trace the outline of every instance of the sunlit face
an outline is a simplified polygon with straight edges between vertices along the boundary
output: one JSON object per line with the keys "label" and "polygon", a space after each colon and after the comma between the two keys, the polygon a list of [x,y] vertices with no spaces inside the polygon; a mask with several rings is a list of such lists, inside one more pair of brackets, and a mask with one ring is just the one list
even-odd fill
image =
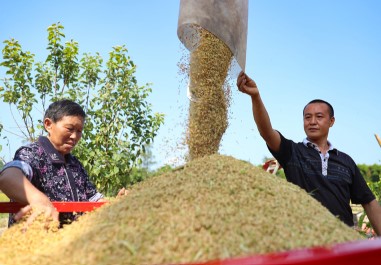
{"label": "sunlit face", "polygon": [[63,155],[69,154],[81,138],[84,125],[84,118],[80,116],[65,116],[60,120],[54,123],[51,119],[47,118],[44,121],[44,126],[48,133],[48,138],[57,151]]}
{"label": "sunlit face", "polygon": [[307,105],[304,111],[303,117],[304,121],[304,129],[308,139],[313,142],[317,142],[321,140],[325,140],[328,138],[329,128],[334,125],[335,117],[330,117],[329,108],[325,103],[312,103]]}

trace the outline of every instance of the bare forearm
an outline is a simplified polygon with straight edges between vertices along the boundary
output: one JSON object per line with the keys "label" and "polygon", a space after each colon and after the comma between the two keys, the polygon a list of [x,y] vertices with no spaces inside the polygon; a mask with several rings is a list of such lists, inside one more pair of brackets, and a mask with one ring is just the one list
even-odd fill
{"label": "bare forearm", "polygon": [[363,206],[368,218],[377,236],[381,236],[381,207],[377,201],[378,200],[373,200],[373,201],[367,204],[364,204]]}
{"label": "bare forearm", "polygon": [[280,137],[278,133],[272,127],[269,115],[263,103],[259,93],[251,96],[252,104],[253,116],[259,132],[261,136],[266,142],[269,146],[272,149],[276,151],[278,150],[280,142]]}
{"label": "bare forearm", "polygon": [[[16,221],[20,220],[24,216],[31,211],[35,207],[45,212],[46,221],[47,221],[46,227],[49,227],[50,220],[59,221],[59,214],[52,204],[47,196],[36,188],[30,181],[26,178],[21,170],[17,168],[10,167],[4,170],[0,175],[0,189],[11,199],[18,202],[23,203],[28,205],[24,207],[13,217]],[[38,211],[29,216],[26,222],[27,226],[28,225],[33,222],[38,214]]]}
{"label": "bare forearm", "polygon": [[258,129],[262,137],[265,138],[273,130],[272,127],[268,113],[265,107],[259,94],[256,95],[251,97],[252,103],[252,107],[254,119]]}
{"label": "bare forearm", "polygon": [[260,134],[270,148],[274,151],[279,151],[281,139],[279,133],[273,129],[270,120],[268,113],[263,103],[257,86],[253,79],[252,79],[242,71],[237,78],[237,86],[240,91],[250,96],[252,101],[252,108],[254,119]]}
{"label": "bare forearm", "polygon": [[0,188],[7,196],[13,200],[18,202],[27,204],[40,203],[47,203],[50,201],[45,194],[44,194],[31,184],[27,178],[23,174],[21,170],[17,168],[8,168],[2,172],[0,176]]}

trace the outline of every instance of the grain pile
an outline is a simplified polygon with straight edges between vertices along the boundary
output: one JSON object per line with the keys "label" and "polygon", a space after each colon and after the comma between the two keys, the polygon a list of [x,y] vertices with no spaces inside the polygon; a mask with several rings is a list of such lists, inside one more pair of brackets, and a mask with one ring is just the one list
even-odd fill
{"label": "grain pile", "polygon": [[0,264],[95,264],[167,264],[199,262],[221,258],[234,257],[331,244],[356,240],[362,238],[359,234],[335,218],[315,200],[299,188],[248,163],[227,156],[213,155],[189,162],[183,168],[152,178],[133,187],[128,195],[82,217],[76,222],[55,233],[29,230],[24,234],[20,234],[17,225],[6,231],[0,238]]}
{"label": "grain pile", "polygon": [[229,48],[222,41],[206,30],[199,28],[200,37],[199,44],[196,49],[192,51],[190,55],[189,74],[189,88],[191,93],[195,100],[190,102],[187,138],[187,143],[189,151],[189,160],[190,160],[217,153],[221,139],[228,125],[227,116],[227,100],[225,96],[224,85],[232,58],[232,54]]}
{"label": "grain pile", "polygon": [[19,264],[23,263],[28,264],[34,264],[33,259],[44,253],[48,255],[50,245],[57,243],[61,235],[58,232],[59,222],[51,222],[47,223],[43,213],[40,213],[35,219],[35,221],[25,230],[26,221],[30,214],[24,217],[21,222],[8,229],[6,229],[0,237],[0,264],[11,264],[11,261],[14,260],[13,264]]}

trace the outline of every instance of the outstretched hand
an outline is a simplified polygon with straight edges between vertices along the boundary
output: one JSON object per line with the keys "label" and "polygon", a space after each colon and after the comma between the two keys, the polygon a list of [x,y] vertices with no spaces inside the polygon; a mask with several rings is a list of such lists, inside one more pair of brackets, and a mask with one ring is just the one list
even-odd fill
{"label": "outstretched hand", "polygon": [[252,79],[242,71],[241,71],[237,78],[237,86],[239,91],[243,93],[245,93],[251,96],[254,96],[258,94],[259,92],[256,84],[254,80]]}

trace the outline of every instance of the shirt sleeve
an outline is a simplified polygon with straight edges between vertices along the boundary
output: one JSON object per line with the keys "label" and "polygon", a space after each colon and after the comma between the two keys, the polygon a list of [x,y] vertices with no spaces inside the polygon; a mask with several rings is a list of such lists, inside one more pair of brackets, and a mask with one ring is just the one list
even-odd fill
{"label": "shirt sleeve", "polygon": [[20,160],[14,160],[7,163],[0,172],[0,173],[6,169],[9,168],[17,168],[21,170],[26,177],[30,180],[33,178],[33,171],[30,165],[24,161]]}
{"label": "shirt sleeve", "polygon": [[281,139],[280,148],[278,152],[276,152],[269,148],[269,146],[267,146],[270,152],[277,160],[284,169],[287,163],[290,159],[292,154],[292,150],[291,145],[292,147],[292,141],[287,139],[278,131],[278,132],[280,135]]}
{"label": "shirt sleeve", "polygon": [[93,196],[89,198],[90,203],[91,202],[95,202],[105,197],[104,196],[104,195],[98,192]]}
{"label": "shirt sleeve", "polygon": [[366,204],[370,202],[375,199],[375,195],[373,193],[370,189],[360,171],[354,162],[354,171],[355,171],[352,184],[351,187],[351,202],[355,204]]}
{"label": "shirt sleeve", "polygon": [[30,146],[21,146],[16,152],[14,157],[14,161],[21,161],[24,163],[28,164],[32,172],[30,176],[26,175],[28,177],[29,181],[32,181],[33,178],[37,178],[38,173],[36,172],[38,161],[37,159],[36,161],[36,154]]}

